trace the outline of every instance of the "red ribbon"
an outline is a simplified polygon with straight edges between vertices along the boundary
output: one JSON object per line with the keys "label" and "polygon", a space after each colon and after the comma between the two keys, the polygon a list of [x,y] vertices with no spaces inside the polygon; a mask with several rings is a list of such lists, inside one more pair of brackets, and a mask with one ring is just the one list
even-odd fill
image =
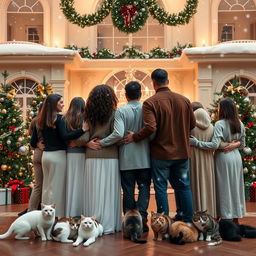
{"label": "red ribbon", "polygon": [[15,193],[19,187],[23,187],[24,183],[24,181],[14,180],[12,180],[7,183],[7,187],[11,187],[12,191],[12,193]]}
{"label": "red ribbon", "polygon": [[133,5],[130,7],[124,5],[124,6],[121,7],[121,13],[124,19],[125,19],[125,23],[126,27],[131,27],[133,23],[133,19],[136,13],[137,13],[137,9],[136,6]]}
{"label": "red ribbon", "polygon": [[255,190],[256,188],[256,182],[253,182],[253,186]]}

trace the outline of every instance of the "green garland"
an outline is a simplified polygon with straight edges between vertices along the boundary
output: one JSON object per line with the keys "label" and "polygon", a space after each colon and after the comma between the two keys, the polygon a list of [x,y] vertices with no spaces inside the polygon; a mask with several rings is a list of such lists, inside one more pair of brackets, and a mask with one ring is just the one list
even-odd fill
{"label": "green garland", "polygon": [[90,53],[90,51],[88,47],[84,47],[80,48],[75,45],[68,45],[65,49],[70,49],[78,51],[82,58],[93,59],[166,59],[166,58],[170,59],[178,57],[180,57],[183,51],[183,49],[192,47],[192,44],[188,43],[190,44],[181,45],[178,43],[175,47],[170,50],[157,47],[153,49],[148,53],[145,53],[141,51],[134,47],[128,47],[124,49],[121,53],[117,54],[116,54],[109,49],[105,48],[95,51],[97,52]]}
{"label": "green garland", "polygon": [[101,6],[97,12],[93,14],[81,15],[77,13],[74,7],[74,0],[61,0],[60,6],[64,15],[71,23],[76,24],[83,28],[86,26],[92,26],[101,23],[111,12],[113,25],[123,32],[128,33],[134,33],[140,30],[145,24],[149,13],[153,18],[158,20],[160,24],[164,24],[170,26],[174,26],[187,24],[196,12],[198,4],[198,0],[187,0],[185,7],[182,11],[177,14],[170,14],[158,5],[157,0],[104,0]]}
{"label": "green garland", "polygon": [[111,13],[112,15],[112,21],[114,26],[118,28],[118,30],[119,30],[126,33],[134,33],[140,30],[145,24],[147,20],[148,16],[148,14],[147,1],[143,0],[114,0]]}
{"label": "green garland", "polygon": [[96,13],[92,14],[85,15],[81,15],[77,13],[74,7],[74,0],[61,0],[60,7],[62,11],[65,16],[71,23],[76,24],[83,28],[86,26],[92,26],[101,23],[110,13],[112,6],[113,0],[104,0],[104,1],[99,9]]}
{"label": "green garland", "polygon": [[159,6],[156,0],[148,0],[149,2],[149,11],[151,15],[153,18],[158,20],[160,24],[164,24],[170,26],[174,26],[188,24],[193,15],[196,13],[198,4],[198,0],[187,0],[186,3],[185,7],[182,11],[177,14],[170,14],[164,10],[164,9]]}

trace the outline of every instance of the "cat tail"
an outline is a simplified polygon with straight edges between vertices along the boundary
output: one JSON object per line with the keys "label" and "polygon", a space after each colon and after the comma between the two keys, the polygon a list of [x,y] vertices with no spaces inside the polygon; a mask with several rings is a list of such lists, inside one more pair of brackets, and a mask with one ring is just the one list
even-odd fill
{"label": "cat tail", "polygon": [[208,243],[208,246],[216,246],[221,244],[223,240],[222,239],[219,235],[217,238],[216,236],[216,240],[217,241]]}
{"label": "cat tail", "polygon": [[145,240],[139,240],[137,237],[137,233],[135,232],[131,234],[131,241],[134,241],[132,242],[136,243],[143,244],[148,242]]}
{"label": "cat tail", "polygon": [[13,225],[11,225],[6,233],[5,233],[1,235],[0,234],[0,239],[4,239],[8,237],[12,234],[14,230]]}
{"label": "cat tail", "polygon": [[179,232],[179,236],[177,237],[171,237],[170,235],[170,242],[174,244],[180,245],[184,245],[185,243],[186,242],[182,240],[183,238],[183,233],[181,232]]}
{"label": "cat tail", "polygon": [[59,241],[61,240],[57,237],[61,234],[62,228],[58,228],[52,231],[52,237],[55,241]]}

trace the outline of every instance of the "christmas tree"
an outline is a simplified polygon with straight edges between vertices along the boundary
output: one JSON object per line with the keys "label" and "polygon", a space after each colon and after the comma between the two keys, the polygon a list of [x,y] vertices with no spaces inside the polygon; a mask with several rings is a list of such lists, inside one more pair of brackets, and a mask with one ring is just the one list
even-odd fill
{"label": "christmas tree", "polygon": [[219,97],[219,99],[215,100],[213,104],[212,103],[213,109],[209,110],[213,124],[217,121],[218,115],[218,103],[222,97],[228,97],[233,99],[236,105],[238,110],[239,116],[245,127],[246,133],[246,145],[244,149],[240,150],[241,156],[242,154],[244,177],[245,183],[250,184],[256,180],[256,141],[255,137],[256,133],[256,115],[255,106],[251,102],[250,104],[249,93],[245,87],[241,86],[239,79],[235,77],[230,85],[225,85],[221,93],[216,93]]}
{"label": "christmas tree", "polygon": [[32,101],[29,107],[28,108],[28,114],[27,119],[26,126],[27,130],[33,118],[38,115],[38,110],[39,106],[49,94],[52,94],[52,85],[48,84],[46,81],[45,77],[43,77],[43,82],[40,84],[39,84],[35,93],[35,97],[33,97]]}
{"label": "christmas tree", "polygon": [[5,83],[1,83],[0,90],[0,187],[5,187],[8,181],[14,180],[18,180],[23,181],[30,184],[32,176],[32,166],[31,155],[28,144],[28,135],[23,124],[22,112],[19,105],[15,100],[15,90],[10,85],[6,84],[6,80],[9,74],[5,70],[2,74]]}

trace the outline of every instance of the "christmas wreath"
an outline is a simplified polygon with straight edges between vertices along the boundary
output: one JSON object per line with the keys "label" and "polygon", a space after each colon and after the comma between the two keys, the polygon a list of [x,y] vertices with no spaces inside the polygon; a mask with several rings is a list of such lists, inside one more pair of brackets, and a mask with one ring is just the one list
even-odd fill
{"label": "christmas wreath", "polygon": [[185,7],[182,11],[177,14],[170,14],[164,10],[164,9],[159,6],[156,0],[148,0],[149,2],[148,8],[149,10],[150,15],[155,19],[157,19],[160,24],[164,24],[169,26],[173,26],[182,25],[189,23],[189,22],[192,17],[196,12],[198,4],[198,0],[187,0],[186,3]]}
{"label": "christmas wreath", "polygon": [[61,0],[60,6],[64,15],[71,23],[76,24],[83,28],[86,26],[92,26],[101,23],[110,13],[113,1],[114,0],[104,0],[104,1],[101,6],[96,13],[92,14],[89,14],[81,15],[77,13],[74,7],[74,0]]}
{"label": "christmas wreath", "polygon": [[121,31],[127,33],[134,33],[138,31],[143,27],[147,20],[148,16],[148,10],[147,5],[145,0],[121,0],[117,1],[114,1],[112,7],[112,21],[115,27],[116,27]]}

